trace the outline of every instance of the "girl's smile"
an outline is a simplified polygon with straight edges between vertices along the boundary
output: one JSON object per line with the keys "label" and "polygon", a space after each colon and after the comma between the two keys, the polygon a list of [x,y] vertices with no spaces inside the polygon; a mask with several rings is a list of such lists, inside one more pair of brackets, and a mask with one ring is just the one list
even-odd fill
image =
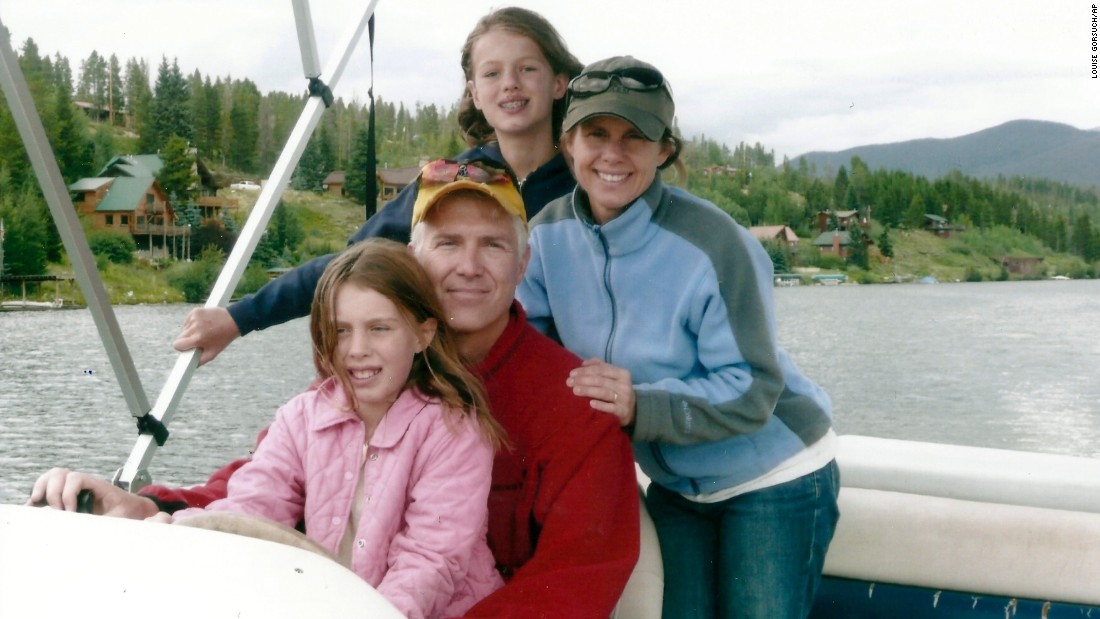
{"label": "girl's smile", "polygon": [[390,299],[374,290],[345,282],[335,293],[334,306],[337,340],[334,356],[334,365],[345,372],[354,392],[348,395],[356,400],[360,417],[372,427],[379,421],[407,384],[414,356],[426,346],[434,332],[434,324],[413,325]]}

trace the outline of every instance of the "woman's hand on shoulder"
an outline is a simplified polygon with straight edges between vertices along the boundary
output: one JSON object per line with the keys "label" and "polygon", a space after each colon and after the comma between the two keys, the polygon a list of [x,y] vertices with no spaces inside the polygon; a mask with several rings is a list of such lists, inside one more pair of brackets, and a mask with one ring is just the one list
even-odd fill
{"label": "woman's hand on shoulder", "polygon": [[634,423],[636,411],[636,398],[631,376],[628,370],[610,364],[598,359],[593,358],[584,361],[581,367],[572,370],[566,382],[576,396],[589,399],[591,408],[615,415],[619,420],[621,426],[625,427]]}

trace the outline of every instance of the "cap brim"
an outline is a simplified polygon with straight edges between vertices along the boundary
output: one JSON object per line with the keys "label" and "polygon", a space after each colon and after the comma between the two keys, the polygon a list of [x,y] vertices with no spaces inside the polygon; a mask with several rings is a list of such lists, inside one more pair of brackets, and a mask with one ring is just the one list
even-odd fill
{"label": "cap brim", "polygon": [[609,102],[606,97],[594,96],[579,101],[571,106],[563,124],[563,131],[570,131],[578,124],[596,116],[613,116],[621,118],[635,126],[650,141],[660,141],[664,134],[666,126],[657,116],[648,110],[627,104],[621,101]]}
{"label": "cap brim", "polygon": [[445,197],[458,191],[473,191],[484,195],[488,197],[510,215],[520,217],[526,227],[527,221],[525,209],[522,203],[522,199],[516,191],[506,192],[485,184],[465,179],[460,179],[435,188],[427,189],[423,187],[418,189],[418,198],[414,205],[413,220],[413,225],[425,219],[434,207]]}

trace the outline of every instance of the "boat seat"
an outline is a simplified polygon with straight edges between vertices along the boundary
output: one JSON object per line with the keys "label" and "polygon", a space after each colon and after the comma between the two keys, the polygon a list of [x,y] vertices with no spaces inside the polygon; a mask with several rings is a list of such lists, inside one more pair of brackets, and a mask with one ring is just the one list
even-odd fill
{"label": "boat seat", "polygon": [[655,526],[647,511],[644,499],[645,486],[641,483],[644,478],[639,471],[640,529],[641,536],[639,558],[634,570],[612,615],[612,619],[660,619],[662,611],[664,580],[662,559]]}

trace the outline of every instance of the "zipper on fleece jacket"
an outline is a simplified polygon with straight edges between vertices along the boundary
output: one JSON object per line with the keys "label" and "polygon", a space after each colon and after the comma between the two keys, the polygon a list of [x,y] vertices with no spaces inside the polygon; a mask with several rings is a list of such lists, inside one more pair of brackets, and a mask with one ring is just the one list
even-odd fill
{"label": "zipper on fleece jacket", "polygon": [[617,327],[617,311],[615,297],[611,285],[611,259],[608,242],[599,225],[594,225],[593,230],[600,242],[603,249],[605,261],[603,272],[603,284],[611,305],[611,326],[605,346],[604,361],[608,363],[612,363],[612,357],[613,343]]}

